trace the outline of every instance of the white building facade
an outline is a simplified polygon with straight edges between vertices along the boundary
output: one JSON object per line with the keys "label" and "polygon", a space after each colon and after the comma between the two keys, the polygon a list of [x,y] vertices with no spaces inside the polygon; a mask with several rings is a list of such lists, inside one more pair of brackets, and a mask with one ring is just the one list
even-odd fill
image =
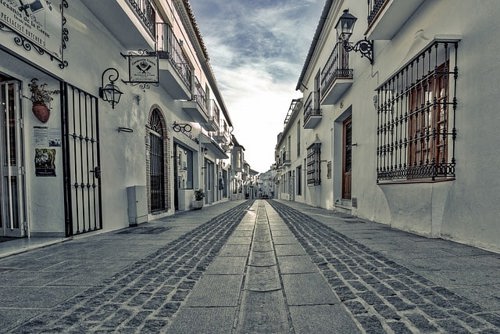
{"label": "white building facade", "polygon": [[[171,214],[178,210],[190,210],[195,189],[204,189],[205,205],[228,200],[230,195],[230,156],[232,123],[208,61],[208,56],[188,1],[177,0],[41,1],[23,6],[13,0],[0,1],[0,41],[1,175],[0,236],[71,236],[98,230],[114,230]],[[30,85],[33,81],[51,91],[50,116],[33,113]],[[114,86],[119,101],[106,101],[106,89]]]}
{"label": "white building facade", "polygon": [[[493,1],[371,0],[367,2],[348,0],[333,0],[326,3],[297,86],[303,96],[301,110],[291,114],[276,147],[279,187],[279,197],[333,210],[348,212],[358,217],[384,223],[396,228],[427,236],[444,238],[496,251],[500,251],[499,200],[500,186],[496,172],[500,164],[497,129],[500,119],[495,107],[497,62],[500,42],[486,37],[498,31],[497,17],[500,13],[500,3]],[[348,19],[357,18],[351,32],[345,29],[350,26],[340,23],[341,16]]]}

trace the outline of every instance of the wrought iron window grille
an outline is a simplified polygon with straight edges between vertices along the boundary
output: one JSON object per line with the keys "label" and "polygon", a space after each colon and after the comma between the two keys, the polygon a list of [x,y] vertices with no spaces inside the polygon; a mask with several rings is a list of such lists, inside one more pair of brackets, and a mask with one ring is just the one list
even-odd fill
{"label": "wrought iron window grille", "polygon": [[456,83],[458,75],[457,58],[458,40],[435,40],[398,72],[378,87],[376,102],[378,123],[377,128],[377,182],[439,181],[455,179],[455,142],[457,135],[455,116],[457,106]]}
{"label": "wrought iron window grille", "polygon": [[315,142],[307,148],[307,184],[310,186],[317,186],[321,184],[321,143]]}

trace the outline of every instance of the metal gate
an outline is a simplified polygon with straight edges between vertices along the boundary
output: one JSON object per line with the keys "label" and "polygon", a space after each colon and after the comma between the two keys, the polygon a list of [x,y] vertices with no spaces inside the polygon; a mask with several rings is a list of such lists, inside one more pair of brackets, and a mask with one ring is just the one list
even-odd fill
{"label": "metal gate", "polygon": [[61,83],[63,142],[64,183],[65,203],[65,228],[67,237],[102,229],[102,219],[100,154],[98,110],[98,98],[79,89],[67,83]]}
{"label": "metal gate", "polygon": [[165,210],[165,176],[164,153],[164,145],[163,122],[161,114],[159,110],[155,108],[150,118],[150,198],[151,212],[153,212]]}
{"label": "metal gate", "polygon": [[22,237],[26,235],[25,194],[24,141],[24,136],[22,130],[22,117],[19,98],[20,94],[20,87],[18,81],[2,81],[0,76],[0,236]]}

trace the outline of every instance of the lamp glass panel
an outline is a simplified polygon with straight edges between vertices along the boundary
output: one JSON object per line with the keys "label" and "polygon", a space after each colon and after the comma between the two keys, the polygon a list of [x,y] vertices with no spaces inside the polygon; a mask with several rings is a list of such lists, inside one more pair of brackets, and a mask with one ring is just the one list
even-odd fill
{"label": "lamp glass panel", "polygon": [[103,93],[103,100],[108,101],[113,101],[114,95],[114,85],[112,84],[108,84],[102,89]]}

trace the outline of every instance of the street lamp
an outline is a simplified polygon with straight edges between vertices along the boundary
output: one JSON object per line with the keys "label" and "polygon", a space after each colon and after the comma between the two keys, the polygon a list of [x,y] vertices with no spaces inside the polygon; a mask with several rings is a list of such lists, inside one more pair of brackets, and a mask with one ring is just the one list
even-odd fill
{"label": "street lamp", "polygon": [[361,57],[366,57],[372,65],[374,61],[373,56],[373,42],[366,39],[366,37],[356,43],[348,42],[353,32],[354,26],[357,19],[356,17],[349,13],[349,9],[345,9],[342,15],[339,19],[335,27],[345,50],[349,52],[353,51],[361,53]]}
{"label": "street lamp", "polygon": [[[113,68],[108,68],[102,73],[101,82],[101,86],[99,89],[99,95],[103,100],[108,102],[112,105],[112,109],[114,109],[114,106],[119,103],[120,98],[123,93],[119,89],[114,83],[119,78],[119,74],[117,70]],[[104,86],[104,75],[109,71],[112,72],[108,76],[109,83]]]}

